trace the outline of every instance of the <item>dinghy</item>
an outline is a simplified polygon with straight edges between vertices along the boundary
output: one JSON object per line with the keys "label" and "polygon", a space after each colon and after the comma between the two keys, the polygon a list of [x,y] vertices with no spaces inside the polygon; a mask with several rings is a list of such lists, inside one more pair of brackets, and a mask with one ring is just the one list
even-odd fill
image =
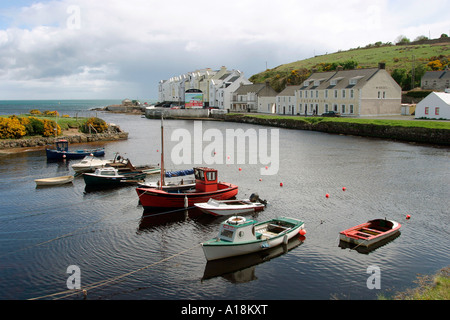
{"label": "dinghy", "polygon": [[397,222],[392,220],[382,219],[375,219],[359,225],[353,227],[340,232],[340,240],[346,242],[360,246],[368,247],[384,239],[393,235],[398,232],[401,227],[401,224]]}
{"label": "dinghy", "polygon": [[49,178],[35,179],[35,182],[37,186],[52,186],[61,185],[73,182],[74,176],[70,175],[66,176],[55,177]]}
{"label": "dinghy", "polygon": [[195,203],[194,206],[198,208],[203,212],[216,216],[220,216],[241,215],[246,214],[253,213],[264,210],[265,204],[258,202],[253,202],[248,199],[238,200],[216,200],[211,198],[207,202],[199,203]]}

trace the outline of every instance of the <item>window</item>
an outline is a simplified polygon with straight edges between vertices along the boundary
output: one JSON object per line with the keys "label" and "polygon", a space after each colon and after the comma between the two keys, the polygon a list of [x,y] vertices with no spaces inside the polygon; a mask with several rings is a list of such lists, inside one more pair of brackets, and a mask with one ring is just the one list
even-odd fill
{"label": "window", "polygon": [[316,98],[318,98],[318,90],[316,90]]}
{"label": "window", "polygon": [[334,90],[334,97],[337,98],[338,96],[338,90]]}
{"label": "window", "polygon": [[334,104],[334,111],[337,112],[338,110],[338,105],[336,104]]}
{"label": "window", "polygon": [[305,98],[308,98],[308,91],[305,91]]}
{"label": "window", "polygon": [[345,89],[343,89],[342,92],[342,98],[345,98]]}
{"label": "window", "polygon": [[328,109],[328,104],[325,104],[325,112],[326,112],[330,111]]}
{"label": "window", "polygon": [[350,91],[350,98],[354,98],[354,92],[352,88]]}
{"label": "window", "polygon": [[387,92],[383,91],[383,99],[387,98],[386,97],[386,93]]}
{"label": "window", "polygon": [[439,115],[439,109],[441,108],[437,107],[435,109],[435,115]]}
{"label": "window", "polygon": [[299,97],[302,98],[302,91],[299,91]]}
{"label": "window", "polygon": [[344,105],[342,105],[342,113],[343,115],[346,111],[345,108],[346,110],[346,106]]}
{"label": "window", "polygon": [[355,106],[351,105],[349,106],[350,110],[350,112],[349,110],[350,114],[353,114],[354,112],[354,107]]}
{"label": "window", "polygon": [[302,104],[299,104],[299,112],[302,112]]}
{"label": "window", "polygon": [[382,92],[378,91],[378,99],[382,98],[381,97],[381,93]]}
{"label": "window", "polygon": [[328,96],[328,90],[325,90],[325,97],[327,100]]}
{"label": "window", "polygon": [[425,114],[428,115],[429,113],[429,107],[425,107]]}

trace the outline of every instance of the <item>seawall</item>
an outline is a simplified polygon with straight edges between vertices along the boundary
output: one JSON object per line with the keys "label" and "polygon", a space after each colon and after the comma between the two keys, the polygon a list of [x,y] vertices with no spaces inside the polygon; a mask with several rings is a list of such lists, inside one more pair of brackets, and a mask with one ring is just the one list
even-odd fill
{"label": "seawall", "polygon": [[[84,134],[66,135],[58,136],[57,139],[64,139],[68,140],[69,144],[85,143],[102,141],[128,140],[128,132],[116,132],[114,133]],[[47,145],[54,145],[55,137],[33,137],[26,139],[4,139],[0,140],[0,149],[23,148],[43,147]]]}
{"label": "seawall", "polygon": [[226,121],[254,124],[268,126],[292,129],[316,131],[334,134],[340,134],[360,136],[402,141],[428,144],[437,145],[450,146],[450,130],[446,129],[434,129],[418,127],[408,127],[385,125],[363,123],[323,121],[311,122],[288,118],[270,118],[254,117],[246,115],[214,115],[215,118],[219,118]]}

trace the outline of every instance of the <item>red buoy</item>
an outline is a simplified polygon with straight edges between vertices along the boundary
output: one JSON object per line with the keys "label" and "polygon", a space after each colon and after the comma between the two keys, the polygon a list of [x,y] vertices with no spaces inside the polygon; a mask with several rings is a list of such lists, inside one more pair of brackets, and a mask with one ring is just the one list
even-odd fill
{"label": "red buoy", "polygon": [[281,188],[283,185],[282,181],[280,184]]}
{"label": "red buoy", "polygon": [[406,219],[410,219],[411,216],[408,214],[407,216],[406,214]]}
{"label": "red buoy", "polygon": [[345,191],[346,191],[346,187],[343,187],[342,190]]}
{"label": "red buoy", "polygon": [[329,194],[328,193],[325,195],[327,199],[328,197],[329,199]]}
{"label": "red buoy", "polygon": [[300,229],[299,232],[300,235],[304,236],[306,234],[306,230],[302,229]]}
{"label": "red buoy", "polygon": [[241,167],[240,169],[239,167],[239,171],[242,171]]}

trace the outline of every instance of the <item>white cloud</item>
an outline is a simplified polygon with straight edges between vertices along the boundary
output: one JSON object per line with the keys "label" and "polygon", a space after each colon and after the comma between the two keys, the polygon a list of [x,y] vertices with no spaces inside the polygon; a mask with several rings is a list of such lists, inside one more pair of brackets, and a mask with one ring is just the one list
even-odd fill
{"label": "white cloud", "polygon": [[39,94],[48,98],[83,97],[115,98],[134,97],[156,98],[157,82],[175,75],[206,67],[217,68],[223,65],[244,71],[248,77],[263,70],[268,62],[268,68],[321,54],[361,46],[378,41],[393,42],[398,35],[404,34],[413,39],[417,36],[430,33],[435,37],[450,30],[450,25],[444,15],[438,15],[448,9],[448,4],[443,0],[419,1],[400,1],[374,0],[368,5],[364,0],[343,0],[338,2],[327,0],[308,1],[284,0],[276,2],[265,0],[231,0],[224,2],[200,0],[149,1],[145,0],[111,1],[63,0],[59,1],[41,1],[19,9],[3,9],[0,13],[10,25],[0,30],[0,99],[13,98],[19,99],[25,94]]}

